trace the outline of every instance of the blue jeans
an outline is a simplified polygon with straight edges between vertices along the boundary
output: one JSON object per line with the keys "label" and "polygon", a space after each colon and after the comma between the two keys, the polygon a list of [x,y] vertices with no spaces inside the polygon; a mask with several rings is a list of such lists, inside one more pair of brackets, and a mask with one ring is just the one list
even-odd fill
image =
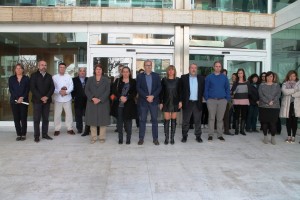
{"label": "blue jeans", "polygon": [[246,129],[251,129],[252,131],[256,130],[256,127],[258,115],[258,106],[256,105],[250,105],[249,108],[247,118]]}
{"label": "blue jeans", "polygon": [[143,140],[145,135],[146,126],[146,122],[148,113],[149,110],[151,115],[152,128],[152,132],[153,140],[157,140],[158,138],[158,123],[157,119],[158,115],[158,104],[155,104],[149,103],[145,105],[138,105],[139,107],[139,117],[140,121],[139,128],[139,139]]}

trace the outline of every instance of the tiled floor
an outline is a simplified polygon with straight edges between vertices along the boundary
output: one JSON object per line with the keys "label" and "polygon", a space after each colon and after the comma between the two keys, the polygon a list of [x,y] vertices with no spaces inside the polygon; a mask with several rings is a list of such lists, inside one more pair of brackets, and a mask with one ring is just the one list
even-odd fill
{"label": "tiled floor", "polygon": [[[33,142],[32,127],[29,127],[27,140],[23,142],[15,142],[14,127],[0,127],[0,200],[10,199],[39,200],[53,199],[57,200],[74,199],[82,200],[93,199],[105,199],[160,200],[177,199],[198,200],[207,199],[216,200],[264,199],[273,200],[280,199],[285,200],[300,199],[300,146],[298,138],[295,144],[284,143],[285,133],[276,137],[277,145],[262,144],[262,133],[233,136],[226,136],[226,142],[218,141],[215,137],[212,143],[207,142],[207,133],[205,129],[203,135],[204,143],[200,144],[195,141],[195,136],[191,132],[186,144],[181,143],[181,130],[177,129],[176,141],[175,145],[163,145],[162,127],[160,127],[160,146],[153,145],[150,132],[147,132],[144,145],[137,146],[138,136],[135,128],[131,145],[117,145],[117,134],[113,132],[113,127],[108,127],[107,142],[103,144],[97,143],[89,144],[89,137],[82,137],[78,134],[73,136],[64,133],[50,141],[43,140],[37,144]],[[50,128],[51,136],[54,128]]]}

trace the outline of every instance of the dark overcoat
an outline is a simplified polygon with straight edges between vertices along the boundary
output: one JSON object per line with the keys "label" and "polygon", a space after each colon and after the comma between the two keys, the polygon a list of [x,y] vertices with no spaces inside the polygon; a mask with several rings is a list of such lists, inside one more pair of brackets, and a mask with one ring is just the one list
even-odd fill
{"label": "dark overcoat", "polygon": [[[85,115],[86,125],[93,126],[105,126],[110,124],[110,114],[109,116],[110,110],[109,98],[110,90],[110,82],[108,78],[102,76],[98,84],[95,76],[89,78],[85,87],[85,93],[87,97],[87,102],[86,111]],[[93,103],[91,99],[95,97],[100,99],[101,101],[100,103],[96,104]]]}

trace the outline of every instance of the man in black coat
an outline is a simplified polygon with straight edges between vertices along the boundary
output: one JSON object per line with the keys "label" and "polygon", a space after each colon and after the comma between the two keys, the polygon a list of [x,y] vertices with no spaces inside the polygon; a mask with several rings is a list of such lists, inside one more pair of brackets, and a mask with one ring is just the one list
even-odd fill
{"label": "man in black coat", "polygon": [[[87,98],[85,94],[85,86],[88,78],[86,76],[86,68],[84,67],[80,67],[79,69],[78,76],[74,78],[73,79],[73,84],[74,88],[72,92],[72,96],[74,100],[74,104],[75,116],[76,126],[78,133],[82,133],[83,129],[83,117],[85,114],[86,105],[87,101]],[[85,124],[85,129],[83,134],[80,136],[84,136],[89,135],[90,129],[90,127],[86,125]]]}
{"label": "man in black coat", "polygon": [[181,76],[181,90],[182,112],[182,141],[184,144],[187,140],[190,123],[190,119],[192,115],[194,120],[195,126],[195,131],[196,141],[200,143],[202,142],[201,136],[202,132],[201,127],[202,103],[202,101],[204,90],[204,80],[203,76],[197,74],[197,65],[192,63],[189,67],[189,73]]}
{"label": "man in black coat", "polygon": [[40,60],[38,63],[38,71],[34,73],[31,75],[30,84],[30,89],[32,93],[33,110],[34,132],[34,141],[38,143],[40,140],[40,121],[42,117],[42,137],[43,139],[52,140],[52,139],[48,134],[49,120],[50,104],[52,101],[52,94],[54,93],[54,89],[55,89],[52,77],[49,73],[46,72],[47,68],[47,64],[45,60]]}

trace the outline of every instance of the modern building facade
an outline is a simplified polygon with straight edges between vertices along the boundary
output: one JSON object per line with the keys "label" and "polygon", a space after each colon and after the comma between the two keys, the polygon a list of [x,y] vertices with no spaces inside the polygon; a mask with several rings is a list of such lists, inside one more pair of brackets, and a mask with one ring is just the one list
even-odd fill
{"label": "modern building facade", "polygon": [[[12,116],[9,104],[8,78],[12,75],[14,65],[19,62],[23,63],[29,76],[36,68],[37,60],[44,59],[48,62],[48,72],[56,75],[58,63],[65,62],[68,66],[68,73],[75,77],[78,67],[85,66],[88,70],[88,76],[92,75],[94,64],[100,63],[104,66],[105,72],[108,76],[116,76],[118,64],[122,64],[130,67],[135,78],[138,70],[143,67],[143,61],[148,59],[153,60],[154,70],[164,76],[164,69],[171,64],[176,66],[178,76],[188,72],[189,63],[196,63],[199,67],[199,72],[205,75],[210,73],[213,62],[220,59],[230,75],[242,66],[248,75],[270,70],[278,72],[281,81],[289,69],[296,69],[299,73],[300,61],[300,1],[278,0],[178,0],[0,0],[0,124],[12,124]],[[30,106],[30,117],[33,112]]]}

